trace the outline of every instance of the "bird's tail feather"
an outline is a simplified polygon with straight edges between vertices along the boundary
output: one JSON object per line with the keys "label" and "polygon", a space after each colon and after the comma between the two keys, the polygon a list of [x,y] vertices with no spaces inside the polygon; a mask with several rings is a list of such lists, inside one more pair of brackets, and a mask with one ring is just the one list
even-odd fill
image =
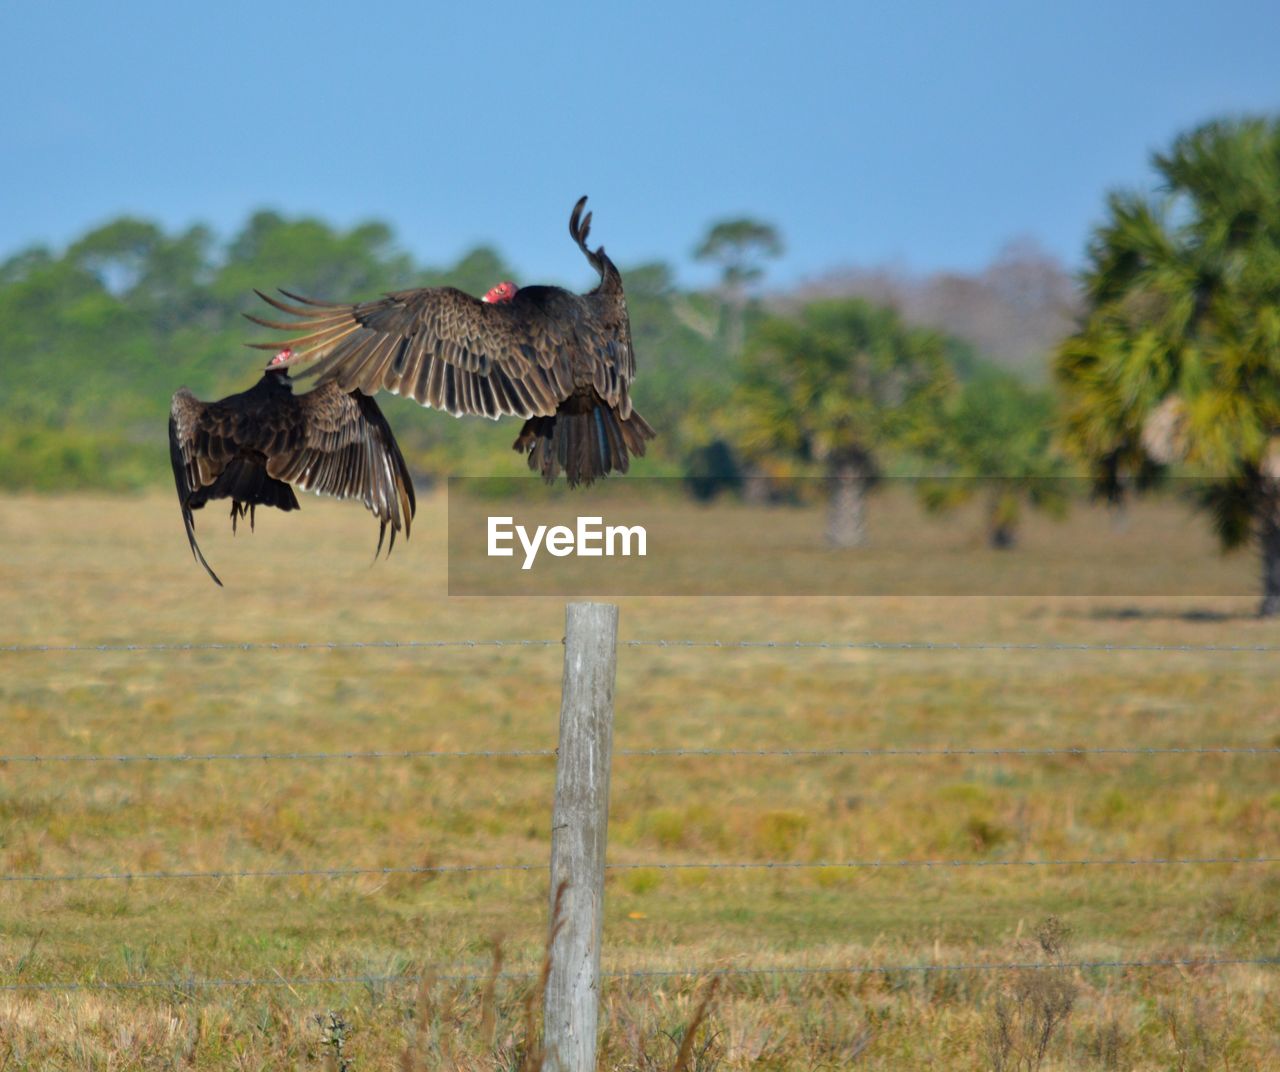
{"label": "bird's tail feather", "polygon": [[[300,509],[292,486],[268,476],[264,465],[245,459],[236,459],[230,463],[213,484],[187,495],[179,481],[184,524],[193,555],[218,585],[222,586],[221,580],[207,562],[196,540],[193,510],[202,508],[210,500],[231,498],[232,502],[231,517],[234,532],[239,518],[248,516],[252,528],[255,505],[271,506],[286,511]],[[175,462],[175,476],[180,473]]]}
{"label": "bird's tail feather", "polygon": [[269,476],[264,466],[245,464],[242,469],[232,493],[233,498],[253,505],[261,505],[273,507],[286,511],[298,509],[299,505],[293,489],[289,484]]}
{"label": "bird's tail feather", "polygon": [[589,484],[612,473],[627,473],[630,456],[644,456],[646,440],[654,438],[655,432],[637,411],[623,418],[604,400],[597,396],[584,411],[577,398],[567,400],[553,416],[538,416],[527,420],[513,446],[516,451],[528,453],[528,466],[551,484],[562,470],[570,487]]}
{"label": "bird's tail feather", "polygon": [[230,498],[239,510],[240,516],[245,516],[245,508],[260,505],[288,511],[299,509],[299,504],[293,489],[289,484],[270,476],[263,464],[240,457],[232,461],[211,486],[197,490],[191,497],[189,504],[192,508],[202,507],[207,501]]}

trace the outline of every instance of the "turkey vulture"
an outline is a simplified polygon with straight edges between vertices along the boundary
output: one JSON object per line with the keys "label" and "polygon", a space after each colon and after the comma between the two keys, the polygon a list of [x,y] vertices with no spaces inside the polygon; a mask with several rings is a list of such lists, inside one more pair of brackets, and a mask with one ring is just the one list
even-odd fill
{"label": "turkey vulture", "polygon": [[248,517],[252,528],[256,504],[292,511],[300,507],[291,485],[340,498],[359,497],[381,523],[375,559],[391,526],[389,553],[402,527],[407,539],[417,504],[409,472],[391,431],[375,400],[358,392],[346,392],[331,380],[304,394],[294,396],[287,371],[279,367],[288,356],[285,350],[251,389],[207,404],[182,387],[172,398],[169,430],[171,462],[191,551],[216,583],[223,584],[200,552],[195,536],[193,511],[216,499],[230,499],[233,532],[239,518]]}
{"label": "turkey vulture", "polygon": [[[570,486],[588,483],[611,472],[627,472],[630,454],[641,456],[655,431],[632,407],[630,386],[636,372],[622,277],[601,246],[593,251],[586,246],[592,214],[583,215],[585,196],[576,203],[569,220],[569,233],[600,277],[599,286],[582,296],[554,286],[499,284],[480,300],[452,287],[417,288],[352,305],[311,299],[281,290],[288,302],[257,292],[270,305],[296,319],[284,322],[248,317],[264,327],[296,333],[286,344],[294,353],[282,363],[345,390],[373,394],[382,388],[455,415],[515,416],[527,418],[512,448],[528,454],[529,467],[551,483],[562,469]],[[250,343],[259,349],[277,349],[278,343]]]}

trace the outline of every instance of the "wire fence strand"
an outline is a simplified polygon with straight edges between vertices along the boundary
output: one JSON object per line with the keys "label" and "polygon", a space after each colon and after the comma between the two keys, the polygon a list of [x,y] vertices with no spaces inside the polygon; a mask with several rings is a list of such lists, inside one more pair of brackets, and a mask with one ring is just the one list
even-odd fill
{"label": "wire fence strand", "polygon": [[462,639],[456,640],[311,641],[293,642],[182,642],[73,644],[0,644],[0,653],[19,654],[54,654],[102,652],[130,653],[230,651],[240,652],[321,651],[376,649],[493,648],[541,648],[562,646],[563,641],[559,639]]}
{"label": "wire fence strand", "polygon": [[[673,758],[678,757],[814,758],[829,757],[872,758],[921,757],[1016,757],[1155,755],[1280,755],[1280,746],[1230,745],[1201,746],[1033,747],[1023,748],[940,747],[845,748],[636,748],[615,750],[614,757],[642,758],[649,757]],[[242,761],[247,762],[410,759],[545,758],[557,756],[556,748],[481,750],[412,750],[237,752],[10,754],[0,754],[0,764],[100,763],[105,764]]]}
{"label": "wire fence strand", "polygon": [[[1156,644],[979,641],[975,642],[845,640],[752,640],[639,638],[619,641],[619,646],[629,648],[803,651],[808,650],[902,652],[991,652],[1202,653],[1213,654],[1280,653],[1280,645]],[[228,642],[84,643],[1,644],[0,654],[32,654],[204,652],[230,651],[243,652],[321,651],[376,649],[527,648],[561,647],[563,638],[519,638],[509,639],[381,640],[370,641]]]}
{"label": "wire fence strand", "polygon": [[617,756],[640,757],[840,757],[863,758],[924,757],[1004,757],[1119,755],[1237,754],[1280,754],[1280,746],[1153,746],[1002,748],[960,747],[820,748],[814,749],[678,748],[621,749],[615,752]]}
{"label": "wire fence strand", "polygon": [[426,874],[546,871],[548,864],[476,864],[472,865],[438,865],[371,867],[350,867],[192,870],[117,872],[86,872],[55,874],[30,874],[12,873],[0,874],[0,881],[16,883],[48,883],[102,881],[167,880],[214,880],[248,878],[292,878],[307,877],[332,878]]}
{"label": "wire fence strand", "polygon": [[[619,981],[629,980],[697,977],[822,976],[959,972],[1129,970],[1169,968],[1203,968],[1233,966],[1280,966],[1280,957],[1246,957],[1165,958],[1140,960],[1016,961],[1005,962],[873,964],[833,966],[697,966],[630,970],[604,969],[600,976]],[[361,985],[368,986],[419,985],[425,982],[464,982],[496,979],[526,981],[540,976],[537,968],[515,971],[460,973],[449,971],[403,974],[290,977],[282,975],[232,978],[175,977],[167,979],[13,982],[0,984],[0,992],[94,991],[168,989],[181,992],[214,988],[297,987]]]}
{"label": "wire fence strand", "polygon": [[324,761],[347,760],[476,758],[512,758],[555,757],[556,749],[513,749],[509,750],[391,750],[308,752],[304,751],[262,752],[151,753],[116,754],[0,754],[0,763],[101,763],[105,764],[244,761],[251,762],[274,761]]}
{"label": "wire fence strand", "polygon": [[[1280,857],[1261,856],[1255,857],[1121,858],[1087,858],[1034,860],[896,859],[876,859],[817,861],[776,861],[618,862],[605,864],[605,869],[614,871],[761,870],[884,869],[908,868],[935,869],[1046,867],[1077,867],[1255,865],[1280,863]],[[430,874],[546,871],[548,863],[500,863],[496,864],[248,869],[50,873],[2,873],[0,881],[14,883],[41,883],[154,880],[215,880],[249,878],[333,878]]]}
{"label": "wire fence strand", "polygon": [[606,870],[798,870],[821,869],[882,869],[905,868],[941,869],[1042,867],[1198,866],[1211,865],[1266,864],[1280,863],[1280,857],[1261,857],[1140,858],[1093,858],[1017,860],[1007,859],[984,860],[946,859],[872,859],[837,861],[768,861],[617,863],[606,864]]}
{"label": "wire fence strand", "polygon": [[693,648],[771,650],[829,650],[959,652],[1063,652],[1280,653],[1280,645],[1152,644],[981,641],[977,642],[887,641],[862,640],[852,641],[756,640],[634,639],[619,641],[620,646],[634,648]]}

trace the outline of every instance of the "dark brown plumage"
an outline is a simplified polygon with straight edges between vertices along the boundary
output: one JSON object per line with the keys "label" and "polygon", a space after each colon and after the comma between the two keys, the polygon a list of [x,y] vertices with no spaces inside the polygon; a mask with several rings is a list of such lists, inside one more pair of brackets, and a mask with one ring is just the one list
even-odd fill
{"label": "dark brown plumage", "polygon": [[376,557],[390,526],[389,552],[400,530],[408,537],[417,504],[410,475],[391,430],[373,398],[347,391],[331,380],[305,394],[294,395],[285,369],[269,369],[254,387],[215,402],[202,402],[184,387],[173,396],[169,426],[171,461],[186,530],[193,554],[217,584],[222,583],[200,552],[195,536],[193,511],[216,499],[230,499],[233,532],[239,518],[248,517],[252,526],[257,504],[288,511],[300,508],[292,486],[341,498],[357,497],[381,521]]}
{"label": "dark brown plumage", "polygon": [[563,469],[570,486],[629,469],[629,455],[642,455],[654,429],[631,407],[630,388],[636,370],[621,275],[600,246],[592,252],[586,245],[592,215],[582,215],[586,197],[578,201],[569,220],[570,234],[601,277],[598,287],[583,296],[557,287],[531,286],[519,289],[509,301],[482,301],[451,287],[418,288],[355,305],[317,301],[282,291],[288,302],[258,292],[264,301],[295,319],[285,322],[249,317],[267,328],[295,333],[288,342],[251,344],[272,351],[287,345],[294,354],[281,364],[349,391],[390,391],[452,414],[527,418],[513,449],[528,453],[530,467],[551,483]]}

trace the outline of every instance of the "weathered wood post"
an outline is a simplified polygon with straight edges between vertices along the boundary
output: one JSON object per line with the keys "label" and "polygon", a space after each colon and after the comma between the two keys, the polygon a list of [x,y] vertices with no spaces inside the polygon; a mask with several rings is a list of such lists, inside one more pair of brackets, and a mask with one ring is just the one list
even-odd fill
{"label": "weathered wood post", "polygon": [[566,606],[565,652],[553,821],[550,879],[552,914],[558,888],[566,884],[561,906],[561,928],[550,947],[551,962],[545,1000],[544,1072],[595,1072],[596,1062],[600,959],[613,722],[618,606],[610,604],[572,603]]}

